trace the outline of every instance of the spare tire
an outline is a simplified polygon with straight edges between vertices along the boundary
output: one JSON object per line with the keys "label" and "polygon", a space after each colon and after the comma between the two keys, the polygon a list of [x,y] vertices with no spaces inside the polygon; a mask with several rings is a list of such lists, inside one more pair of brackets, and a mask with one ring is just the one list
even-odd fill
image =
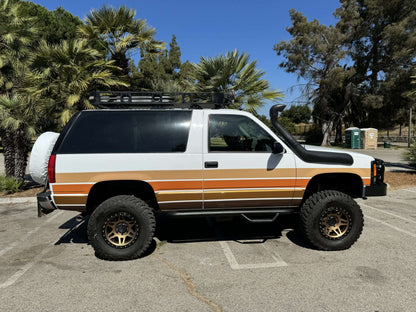
{"label": "spare tire", "polygon": [[48,166],[49,158],[51,154],[56,141],[59,136],[59,133],[51,132],[45,132],[39,136],[34,145],[31,152],[29,163],[29,168],[32,179],[36,182],[42,185],[46,183],[48,172]]}

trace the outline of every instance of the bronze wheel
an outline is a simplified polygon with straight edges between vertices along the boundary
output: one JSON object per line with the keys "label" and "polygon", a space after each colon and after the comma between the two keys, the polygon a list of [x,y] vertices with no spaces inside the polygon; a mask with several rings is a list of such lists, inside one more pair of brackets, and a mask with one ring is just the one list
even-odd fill
{"label": "bronze wheel", "polygon": [[117,212],[109,217],[104,224],[103,229],[103,234],[107,243],[111,246],[118,248],[125,248],[129,246],[134,243],[138,236],[139,232],[139,228],[137,223],[133,216],[126,212]]}
{"label": "bronze wheel", "polygon": [[101,203],[93,212],[90,217],[87,230],[89,241],[95,251],[96,256],[101,259],[114,260],[125,260],[136,259],[144,255],[147,251],[152,243],[156,224],[153,209],[144,201],[132,195],[119,195],[110,198]]}
{"label": "bronze wheel", "polygon": [[321,216],[320,221],[320,228],[321,234],[325,237],[329,239],[335,240],[340,239],[349,232],[350,229],[351,219],[349,215],[345,210],[339,208],[335,208],[330,210],[325,211]]}
{"label": "bronze wheel", "polygon": [[330,190],[325,190],[312,194],[303,204],[300,212],[301,224],[301,228],[304,235],[308,242],[312,244],[315,248],[322,250],[342,250],[347,249],[356,242],[361,234],[364,223],[362,211],[357,203],[348,195],[338,191]]}

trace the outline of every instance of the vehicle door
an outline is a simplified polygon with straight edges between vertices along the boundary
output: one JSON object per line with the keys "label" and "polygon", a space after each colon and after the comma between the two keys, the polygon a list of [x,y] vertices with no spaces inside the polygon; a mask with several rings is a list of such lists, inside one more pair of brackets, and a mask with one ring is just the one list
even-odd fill
{"label": "vehicle door", "polygon": [[296,206],[301,199],[294,197],[296,178],[295,162],[293,153],[286,147],[284,152],[279,154],[272,154],[273,144],[277,141],[284,145],[272,131],[250,114],[243,112],[233,113],[233,111],[205,111],[204,118],[204,142],[203,146],[204,174],[203,184],[204,192],[204,209],[243,208],[255,208],[259,207],[270,208]]}

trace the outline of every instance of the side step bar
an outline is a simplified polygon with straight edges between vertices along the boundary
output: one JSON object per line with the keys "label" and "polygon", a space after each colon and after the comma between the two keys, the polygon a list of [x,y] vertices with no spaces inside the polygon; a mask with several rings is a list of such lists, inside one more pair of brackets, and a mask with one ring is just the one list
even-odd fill
{"label": "side step bar", "polygon": [[233,216],[243,216],[247,221],[255,223],[266,222],[274,222],[277,218],[279,214],[292,214],[297,213],[296,207],[279,207],[281,208],[259,209],[250,209],[228,210],[214,210],[180,211],[162,211],[158,213],[160,214],[172,217],[210,217]]}

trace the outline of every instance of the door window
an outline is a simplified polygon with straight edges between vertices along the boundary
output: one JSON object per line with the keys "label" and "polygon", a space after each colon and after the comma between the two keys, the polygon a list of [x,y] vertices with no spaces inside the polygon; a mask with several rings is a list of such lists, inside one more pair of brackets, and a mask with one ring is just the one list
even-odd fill
{"label": "door window", "polygon": [[275,139],[269,135],[266,131],[251,119],[245,116],[238,115],[218,114],[212,114],[209,118],[209,152],[272,152],[272,150]]}

